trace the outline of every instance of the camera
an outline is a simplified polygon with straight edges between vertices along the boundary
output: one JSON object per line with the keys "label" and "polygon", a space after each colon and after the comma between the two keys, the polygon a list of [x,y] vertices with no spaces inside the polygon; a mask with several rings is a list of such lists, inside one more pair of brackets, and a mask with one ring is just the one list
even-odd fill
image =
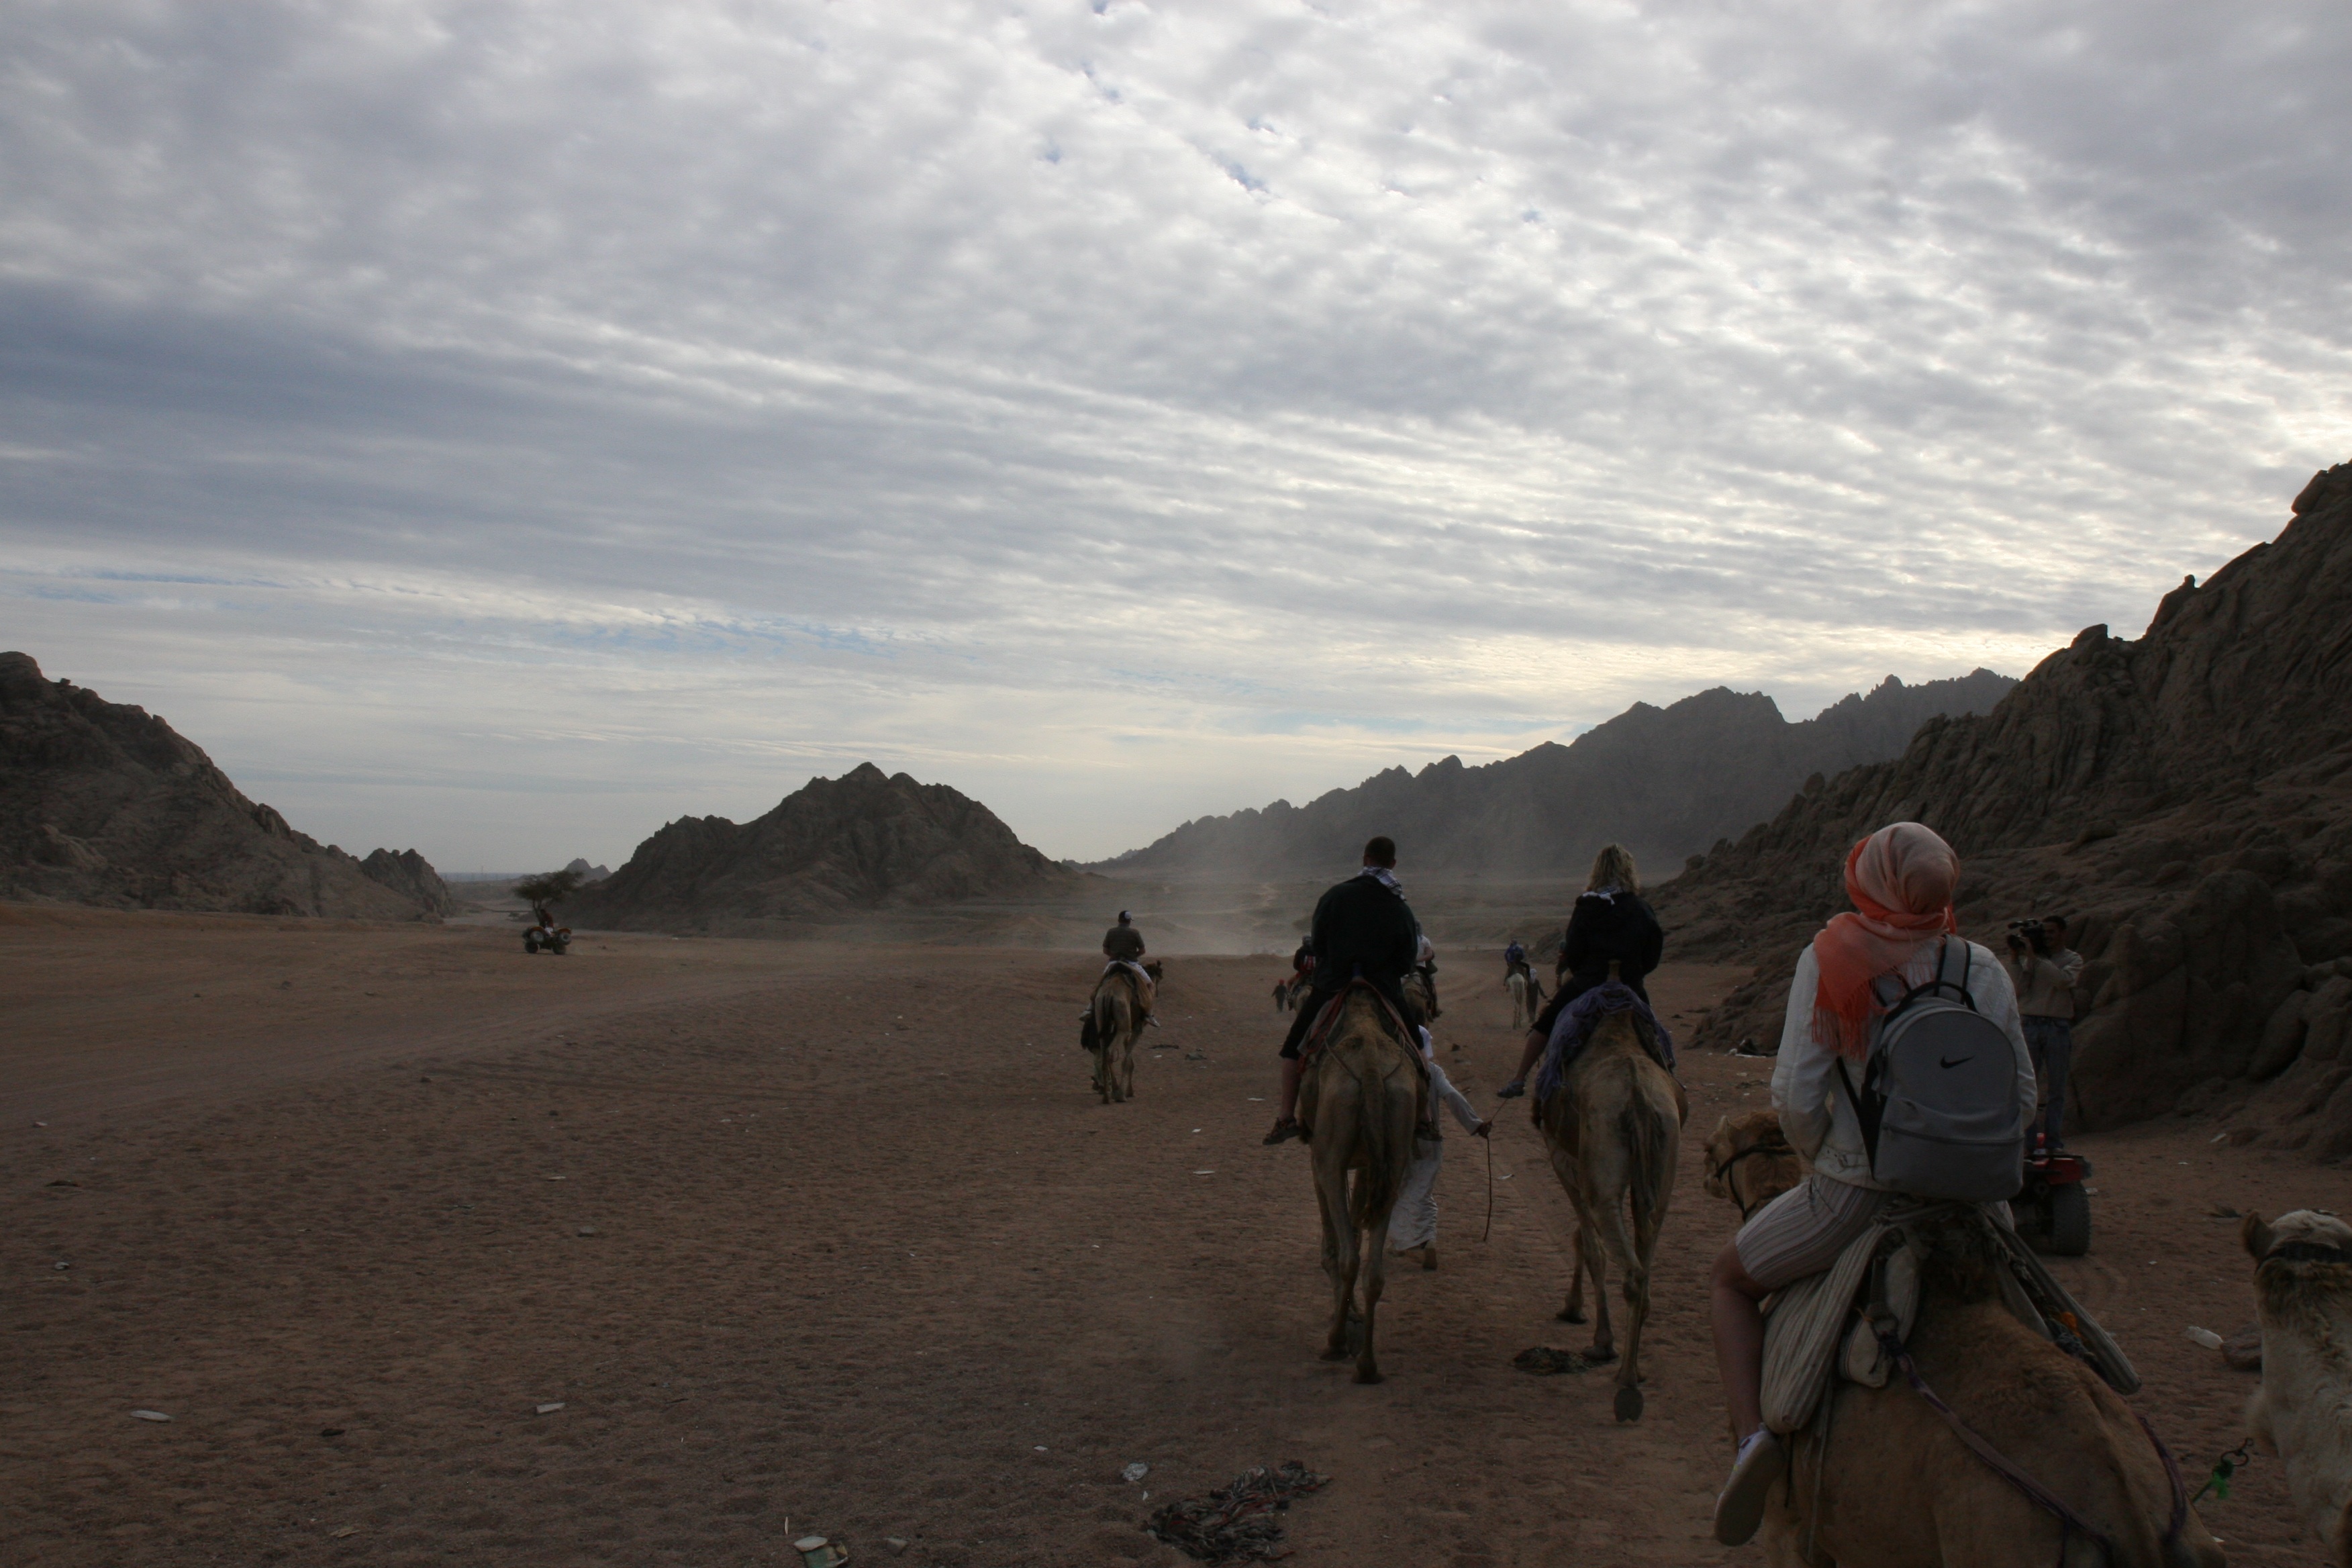
{"label": "camera", "polygon": [[2036,953],[2046,954],[2050,952],[2050,935],[2047,917],[2033,917],[2008,921],[2008,945],[2014,950],[2021,950],[2030,944]]}

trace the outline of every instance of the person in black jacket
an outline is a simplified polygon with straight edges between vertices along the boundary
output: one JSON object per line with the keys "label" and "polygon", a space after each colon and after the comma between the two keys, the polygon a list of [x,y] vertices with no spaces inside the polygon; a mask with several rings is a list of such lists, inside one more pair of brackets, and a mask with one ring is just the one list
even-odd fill
{"label": "person in black jacket", "polygon": [[1391,839],[1376,836],[1366,844],[1360,874],[1328,889],[1316,907],[1307,944],[1314,955],[1313,990],[1297,1013],[1280,1052],[1283,1062],[1281,1110],[1264,1142],[1276,1145],[1299,1132],[1295,1112],[1301,1071],[1300,1048],[1318,1013],[1352,979],[1360,976],[1379,989],[1414,1027],[1423,1021],[1402,990],[1402,976],[1415,965],[1420,928],[1393,874],[1397,850]]}
{"label": "person in black jacket", "polygon": [[1517,1074],[1497,1092],[1501,1098],[1515,1098],[1525,1093],[1526,1080],[1544,1048],[1561,1010],[1586,992],[1607,981],[1610,962],[1618,962],[1621,980],[1648,1003],[1644,979],[1659,964],[1664,937],[1654,912],[1641,898],[1633,858],[1621,846],[1611,843],[1597,855],[1586,891],[1579,897],[1566,931],[1559,963],[1558,989],[1527,1037]]}

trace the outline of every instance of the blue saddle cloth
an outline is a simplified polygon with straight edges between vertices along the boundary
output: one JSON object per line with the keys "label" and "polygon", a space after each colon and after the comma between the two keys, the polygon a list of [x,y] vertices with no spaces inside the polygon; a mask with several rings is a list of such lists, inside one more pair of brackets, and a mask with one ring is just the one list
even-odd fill
{"label": "blue saddle cloth", "polygon": [[1602,1019],[1607,1016],[1630,1011],[1636,1014],[1637,1031],[1651,1055],[1671,1073],[1677,1063],[1670,1033],[1635,991],[1619,982],[1606,982],[1581,994],[1559,1013],[1538,1073],[1534,1095],[1539,1104],[1553,1094]]}

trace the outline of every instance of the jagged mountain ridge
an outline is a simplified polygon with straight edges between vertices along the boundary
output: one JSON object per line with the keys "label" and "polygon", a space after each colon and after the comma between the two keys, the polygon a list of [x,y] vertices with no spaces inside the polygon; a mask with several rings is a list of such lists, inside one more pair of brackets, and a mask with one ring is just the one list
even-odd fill
{"label": "jagged mountain ridge", "polygon": [[1147,847],[1091,868],[1115,875],[1180,877],[1314,876],[1352,863],[1366,837],[1381,832],[1395,837],[1413,875],[1554,876],[1576,874],[1609,841],[1622,842],[1659,873],[1769,815],[1810,776],[1896,754],[1920,724],[1937,715],[1986,710],[2016,682],[1981,668],[1966,677],[1907,687],[1892,676],[1868,695],[1852,694],[1811,720],[1790,723],[1769,697],[1716,687],[1662,709],[1642,702],[1564,745],[1549,742],[1517,756],[1473,768],[1450,756],[1414,773],[1397,766],[1298,808],[1280,800],[1266,808],[1193,820]]}
{"label": "jagged mountain ridge", "polygon": [[2166,595],[2137,641],[2092,626],[2042,662],[1989,715],[1928,723],[1900,757],[1811,785],[1784,809],[1658,891],[1675,956],[1756,963],[1758,975],[1717,1010],[1698,1035],[1702,1046],[1776,1037],[1795,953],[1822,920],[1844,906],[1839,870],[1851,842],[1885,823],[1911,817],[1937,828],[1964,857],[1963,929],[1997,947],[2004,920],[2050,911],[2080,916],[2075,945],[2089,960],[2080,991],[2074,1104],[2084,1125],[2112,1125],[2168,1111],[2219,1113],[2255,1138],[2336,1160],[2352,1154],[2352,463],[2315,475],[2279,536]]}
{"label": "jagged mountain ridge", "polygon": [[111,703],[87,689],[46,679],[30,655],[0,653],[0,897],[118,907],[396,920],[429,918],[435,913],[402,889],[378,883],[356,858],[292,829],[274,808],[248,800],[195,744],[140,707]]}
{"label": "jagged mountain ridge", "polygon": [[906,773],[887,775],[868,762],[838,779],[814,778],[762,816],[742,825],[719,816],[681,817],[643,841],[624,867],[576,894],[564,907],[572,923],[628,929],[754,932],[838,919],[883,909],[980,900],[1013,900],[1066,894],[1083,886],[1083,878],[1024,844],[988,808],[944,784],[922,784]]}

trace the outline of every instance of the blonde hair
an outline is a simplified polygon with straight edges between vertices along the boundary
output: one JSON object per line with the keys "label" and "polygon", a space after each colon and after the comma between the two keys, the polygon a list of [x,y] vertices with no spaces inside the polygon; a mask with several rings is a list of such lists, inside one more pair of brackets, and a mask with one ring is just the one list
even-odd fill
{"label": "blonde hair", "polygon": [[1601,849],[1592,865],[1587,891],[1594,891],[1612,887],[1622,888],[1628,893],[1639,894],[1640,889],[1634,859],[1627,849],[1618,844],[1611,843]]}

